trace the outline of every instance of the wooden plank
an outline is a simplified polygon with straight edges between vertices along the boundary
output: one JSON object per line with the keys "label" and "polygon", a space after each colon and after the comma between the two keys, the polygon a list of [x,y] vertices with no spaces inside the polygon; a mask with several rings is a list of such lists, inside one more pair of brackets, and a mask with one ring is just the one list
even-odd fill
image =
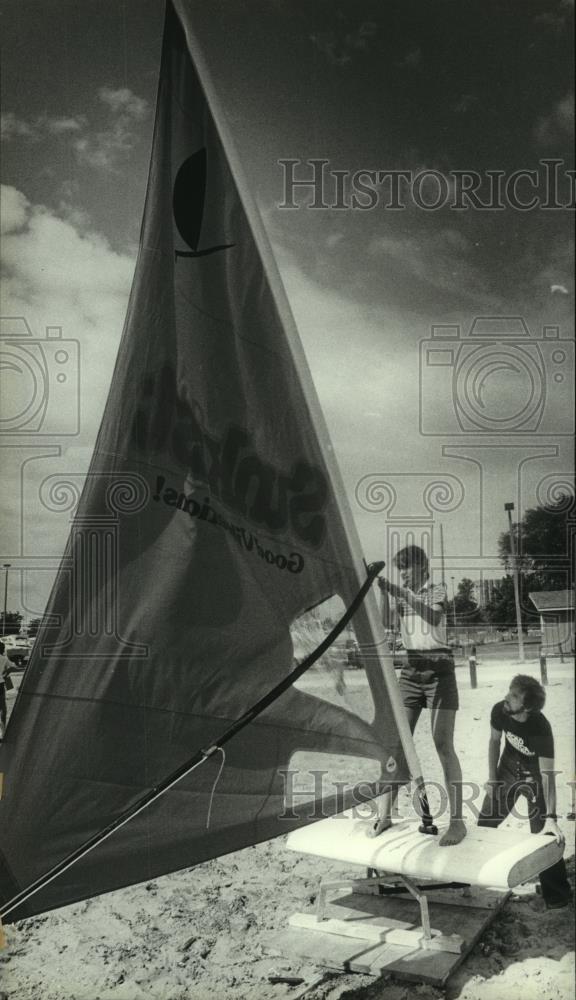
{"label": "wooden plank", "polygon": [[[457,905],[461,907],[491,910],[500,906],[503,901],[510,896],[510,890],[490,890],[475,886],[470,888],[470,894],[465,894],[465,890],[452,889],[427,891],[425,893],[429,903],[433,902],[448,905]],[[372,885],[358,880],[358,884],[353,883],[352,891],[354,895],[360,895],[381,896],[376,882]],[[401,894],[400,898],[406,899],[410,896],[407,891]],[[535,887],[531,887],[531,892],[535,893]],[[514,894],[519,890],[515,889]]]}
{"label": "wooden plank", "polygon": [[[382,949],[388,950],[391,960],[398,959],[404,954],[412,950],[387,944],[381,945],[337,935],[314,936],[302,929],[288,928],[275,934],[268,939],[267,946],[290,957],[295,957],[335,971],[358,971],[357,967],[368,954],[382,953]],[[369,960],[365,965],[369,975],[379,975],[380,971],[372,971]]]}
{"label": "wooden plank", "polygon": [[[470,952],[486,928],[493,920],[509,894],[494,893],[493,907],[487,907],[485,897],[480,907],[461,906],[456,903],[452,906],[430,902],[430,917],[432,924],[446,936],[457,933],[463,940],[462,952],[458,953],[425,950],[421,948],[385,942],[377,945],[372,941],[335,934],[311,933],[309,929],[291,927],[275,936],[268,944],[280,951],[331,969],[360,972],[374,976],[385,973],[402,980],[426,983],[442,988],[450,976]],[[412,928],[419,920],[418,905],[414,900],[394,897],[377,897],[350,893],[326,905],[329,919],[349,919],[351,914],[363,915],[365,921],[382,919]]]}
{"label": "wooden plank", "polygon": [[373,821],[358,819],[349,812],[323,820],[293,832],[288,836],[287,847],[292,850],[329,859],[420,879],[464,882],[474,885],[506,890],[533,877],[559,860],[563,850],[552,837],[509,830],[473,827],[469,829],[466,837],[460,844],[449,847],[439,847],[439,837],[419,833],[417,821],[400,821],[374,839],[368,836]]}
{"label": "wooden plank", "polygon": [[363,915],[359,915],[357,911],[352,910],[341,918],[329,918],[318,921],[314,913],[295,913],[289,919],[289,926],[307,930],[313,933],[332,934],[359,939],[369,942],[394,944],[415,948],[428,948],[432,950],[445,950],[460,953],[463,947],[462,938],[455,934],[448,936],[442,934],[438,929],[431,928],[432,940],[426,941],[422,927],[406,927],[398,926],[399,922],[394,920],[391,927],[384,918],[378,918],[372,922]]}
{"label": "wooden plank", "polygon": [[[374,949],[370,957],[371,967],[370,974],[377,976],[384,972],[396,978],[407,981],[427,983],[441,988],[462,963],[495,917],[507,897],[500,895],[497,901],[499,905],[492,911],[465,909],[451,914],[451,919],[448,926],[457,926],[465,941],[465,947],[459,955],[446,952],[414,951],[391,957],[385,950]],[[357,971],[364,971],[364,960],[360,958],[358,964],[350,967]],[[451,910],[447,907],[442,911],[448,914]],[[433,920],[438,921],[436,912]]]}

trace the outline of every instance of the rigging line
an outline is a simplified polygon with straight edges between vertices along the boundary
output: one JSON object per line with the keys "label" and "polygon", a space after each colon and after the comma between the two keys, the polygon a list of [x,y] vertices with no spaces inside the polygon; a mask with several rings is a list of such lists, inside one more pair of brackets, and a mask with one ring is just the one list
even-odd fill
{"label": "rigging line", "polygon": [[221,776],[225,765],[226,759],[225,751],[220,746],[215,749],[222,754],[222,758],[219,769],[212,788],[207,814],[206,825],[206,829],[209,829],[213,801],[216,788]]}
{"label": "rigging line", "polygon": [[367,576],[351,603],[335,626],[318,647],[270,691],[230,726],[215,743],[205,750],[199,750],[195,754],[160,783],[146,793],[134,806],[130,807],[103,829],[95,834],[47,872],[9,900],[0,909],[0,917],[4,917],[53,881],[140,813],[214,754],[222,750],[223,746],[268,707],[313,665],[326,651],[344,629],[360,606],[378,574],[384,567],[384,562],[376,562],[367,567]]}

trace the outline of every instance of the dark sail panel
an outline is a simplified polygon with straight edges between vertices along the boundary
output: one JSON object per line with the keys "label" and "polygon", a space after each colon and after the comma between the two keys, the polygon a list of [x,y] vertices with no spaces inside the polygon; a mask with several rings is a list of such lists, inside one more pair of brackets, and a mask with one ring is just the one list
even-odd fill
{"label": "dark sail panel", "polygon": [[[4,902],[102,829],[198,750],[212,745],[221,733],[292,669],[294,652],[289,628],[296,617],[335,593],[348,605],[362,580],[362,562],[351,544],[307,390],[226,153],[188,49],[188,6],[178,3],[179,18],[169,6],[163,48],[157,116],[139,255],[117,366],[81,502],[47,612],[60,624],[39,634],[0,753],[5,788],[0,805],[0,885]],[[284,832],[311,819],[309,812],[285,816],[283,774],[295,753],[316,750],[377,760],[387,781],[406,777],[406,767],[380,664],[368,659],[366,696],[375,702],[372,723],[344,702],[332,703],[309,690],[291,689],[229,744],[221,776],[219,753],[9,916],[11,920],[197,863]],[[325,811],[343,806],[327,799]]]}

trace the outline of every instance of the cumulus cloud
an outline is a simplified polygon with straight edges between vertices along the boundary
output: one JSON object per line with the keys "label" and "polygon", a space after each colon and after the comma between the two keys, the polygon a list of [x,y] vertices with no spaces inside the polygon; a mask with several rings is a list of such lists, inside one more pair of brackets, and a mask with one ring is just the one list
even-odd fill
{"label": "cumulus cloud", "polygon": [[98,97],[112,112],[112,122],[108,127],[93,134],[88,133],[74,140],[73,147],[80,163],[104,171],[114,173],[124,164],[139,141],[137,126],[148,114],[148,103],[127,88],[114,89],[103,86],[98,92]]}
{"label": "cumulus cloud", "polygon": [[396,263],[402,267],[407,281],[411,279],[413,287],[419,283],[446,293],[472,308],[481,306],[497,310],[501,304],[500,299],[491,292],[482,273],[471,255],[472,246],[466,236],[452,226],[429,234],[379,236],[373,239],[368,249],[370,255],[383,258]]}
{"label": "cumulus cloud", "polygon": [[80,131],[86,127],[87,121],[84,116],[70,117],[56,117],[43,115],[27,121],[17,117],[14,113],[10,112],[1,115],[1,132],[3,140],[24,139],[30,141],[37,142],[48,136],[63,136]]}
{"label": "cumulus cloud", "polygon": [[30,123],[18,118],[13,112],[3,113],[0,117],[0,124],[1,136],[4,141],[8,141],[15,138],[25,138],[32,139],[36,137],[34,128]]}
{"label": "cumulus cloud", "polygon": [[[18,415],[26,403],[25,419],[36,413],[34,393],[44,392],[46,404],[31,429],[23,419],[22,431],[3,456],[3,482],[11,504],[3,520],[0,542],[3,551],[15,556],[26,556],[56,567],[69,530],[69,513],[57,514],[41,502],[41,485],[49,473],[75,477],[79,486],[88,465],[114,368],[135,260],[113,251],[104,236],[88,229],[86,219],[80,225],[43,206],[31,203],[23,193],[12,187],[1,186],[2,249],[2,335],[0,355],[3,429],[15,434],[19,431]],[[54,572],[29,573],[29,592],[25,599],[31,613],[41,611]],[[61,349],[67,354],[65,387],[55,396],[56,351]],[[18,364],[24,342],[32,360]],[[79,424],[75,417],[79,405]]]}
{"label": "cumulus cloud", "polygon": [[28,215],[29,202],[25,195],[13,187],[4,185],[1,189],[1,203],[0,224],[2,234],[8,234],[20,229],[25,225]]}
{"label": "cumulus cloud", "polygon": [[113,89],[107,87],[103,87],[98,91],[98,95],[101,101],[109,106],[112,111],[117,114],[124,114],[136,120],[143,120],[147,115],[149,110],[147,101],[134,94],[130,89],[126,88]]}
{"label": "cumulus cloud", "polygon": [[114,173],[127,161],[140,140],[139,125],[149,114],[149,103],[127,88],[101,87],[97,93],[98,100],[107,110],[109,120],[104,128],[95,130],[86,115],[68,116],[50,116],[46,114],[27,120],[18,117],[11,111],[1,116],[2,138],[6,141],[40,142],[49,138],[58,139],[69,144],[79,163],[98,170]]}
{"label": "cumulus cloud", "polygon": [[82,130],[88,122],[84,116],[77,117],[68,117],[44,118],[39,120],[49,133],[55,135],[63,135]]}

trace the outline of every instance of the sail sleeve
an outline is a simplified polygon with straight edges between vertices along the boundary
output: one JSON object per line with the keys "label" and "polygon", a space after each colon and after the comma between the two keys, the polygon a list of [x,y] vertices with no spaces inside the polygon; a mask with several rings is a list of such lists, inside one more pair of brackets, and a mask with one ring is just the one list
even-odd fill
{"label": "sail sleeve", "polygon": [[[342,489],[308,373],[279,286],[191,54],[190,4],[181,0],[167,8],[153,146],[138,258],[118,359],[90,469],[46,615],[53,624],[40,632],[0,752],[4,791],[0,805],[0,894],[5,902],[107,825],[199,749],[213,745],[224,730],[291,670],[295,655],[290,629],[300,615],[336,594],[348,606],[363,578],[362,559],[343,510]],[[16,919],[185,867],[283,833],[352,802],[318,791],[312,812],[286,800],[286,778],[297,760],[318,752],[334,759],[373,761],[385,781],[405,780],[407,766],[379,655],[366,657],[360,711],[352,699],[326,698],[314,684],[291,689],[228,744],[224,765],[217,754],[8,917]],[[377,643],[364,620],[363,641]]]}

